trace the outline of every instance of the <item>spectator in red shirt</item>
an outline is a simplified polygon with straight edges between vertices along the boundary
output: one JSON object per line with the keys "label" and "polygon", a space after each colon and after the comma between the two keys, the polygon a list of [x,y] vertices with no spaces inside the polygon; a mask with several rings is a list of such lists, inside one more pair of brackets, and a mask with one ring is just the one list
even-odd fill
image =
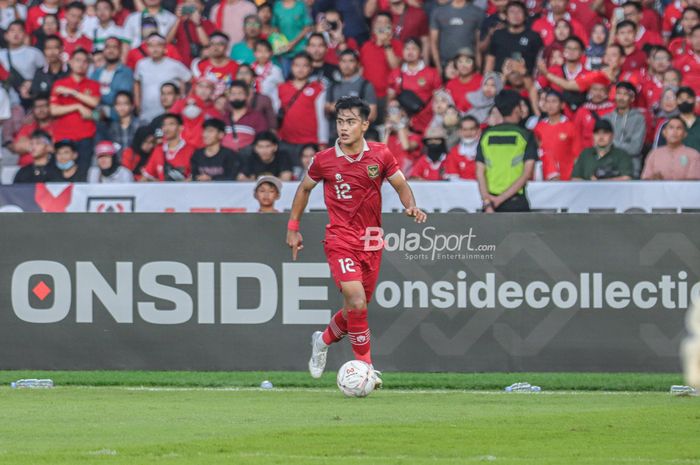
{"label": "spectator in red shirt", "polygon": [[55,118],[54,135],[56,140],[66,139],[75,142],[75,146],[78,153],[78,166],[80,171],[87,173],[92,160],[96,127],[94,116],[94,112],[100,101],[100,94],[99,83],[86,77],[89,65],[89,55],[84,49],[77,49],[73,54],[69,62],[71,73],[68,77],[60,79],[55,82],[51,92],[51,114]]}
{"label": "spectator in red shirt", "polygon": [[[582,41],[576,37],[570,37],[565,41],[563,54],[564,64],[557,66],[553,66],[548,69],[549,72],[561,78],[571,81],[587,73],[582,63],[582,58],[585,47]],[[585,100],[585,93],[579,92],[566,91],[556,84],[551,82],[544,76],[540,76],[537,81],[540,88],[551,88],[559,92],[563,92],[564,101],[570,106],[574,112]]]}
{"label": "spectator in red shirt", "polygon": [[359,47],[356,40],[351,37],[345,37],[343,30],[344,25],[342,16],[336,9],[328,9],[324,14],[316,26],[316,32],[322,33],[326,39],[328,50],[324,61],[333,65],[339,65],[340,55],[344,50],[351,49],[359,52]]}
{"label": "spectator in red shirt", "polygon": [[179,4],[175,11],[177,19],[174,25],[169,31],[166,37],[167,42],[174,44],[185,65],[189,66],[194,58],[201,56],[202,50],[209,46],[209,36],[216,31],[216,27],[212,22],[202,16],[203,6],[201,0],[186,0]]}
{"label": "spectator in red shirt", "polygon": [[156,145],[156,138],[154,132],[154,128],[151,124],[137,129],[130,146],[124,149],[121,158],[121,164],[132,172],[135,180],[138,181],[142,178],[141,172],[142,168],[146,165]]}
{"label": "spectator in red shirt", "polygon": [[37,5],[33,6],[28,10],[25,25],[26,31],[28,35],[32,35],[37,30],[41,28],[44,18],[48,15],[60,15],[60,0],[44,0]]}
{"label": "spectator in red shirt", "polygon": [[700,95],[700,25],[696,25],[693,29],[690,35],[691,52],[674,60],[674,67],[681,71],[683,77],[681,85],[690,87],[695,91],[696,95]]}
{"label": "spectator in red shirt", "polygon": [[454,59],[455,67],[457,71],[457,77],[453,78],[446,84],[445,88],[452,97],[456,107],[461,113],[466,113],[472,106],[466,96],[470,93],[476,91],[480,88],[482,80],[482,76],[477,70],[475,56],[472,50],[467,48],[461,48]]}
{"label": "spectator in red shirt", "polygon": [[638,105],[642,105],[646,108],[648,112],[653,113],[658,107],[664,86],[663,81],[664,74],[671,69],[671,54],[666,48],[660,47],[655,47],[650,51],[648,71],[642,76],[641,83],[642,85],[641,94],[638,98]]}
{"label": "spectator in red shirt", "polygon": [[421,135],[411,131],[408,124],[408,117],[399,104],[397,100],[387,103],[387,112],[386,125],[383,141],[387,146],[396,159],[399,167],[404,173],[409,173],[415,161],[421,157],[422,141]]}
{"label": "spectator in red shirt", "polygon": [[420,39],[421,46],[423,53],[423,60],[428,64],[430,60],[429,25],[429,20],[424,9],[409,5],[406,0],[390,0],[388,12],[392,15],[393,37],[404,43],[407,39],[414,37]]}
{"label": "spectator in red shirt", "polygon": [[447,150],[444,130],[437,127],[431,127],[427,131],[423,140],[424,146],[423,155],[416,161],[411,170],[408,177],[415,180],[434,181],[441,181],[446,179],[445,174],[445,163],[447,156]]}
{"label": "spectator in red shirt", "polygon": [[532,30],[538,33],[542,39],[543,44],[546,46],[551,44],[555,40],[554,33],[554,28],[559,20],[566,20],[571,26],[573,35],[584,41],[587,41],[588,35],[583,25],[569,13],[569,0],[550,0],[549,5],[549,12],[535,21],[532,26]]}
{"label": "spectator in red shirt", "polygon": [[666,39],[670,38],[678,20],[680,19],[684,10],[688,5],[685,0],[674,0],[666,6],[663,13],[662,24],[662,36]]}
{"label": "spectator in red shirt", "polygon": [[321,82],[308,80],[311,74],[311,58],[306,52],[301,52],[293,58],[291,66],[291,78],[279,86],[280,111],[281,119],[279,134],[281,148],[296,159],[302,145],[312,143],[325,147],[328,143],[328,122],[324,113],[325,91]]}
{"label": "spectator in red shirt", "polygon": [[360,59],[363,69],[364,76],[374,87],[378,102],[377,125],[383,122],[386,109],[386,100],[388,85],[387,77],[391,71],[399,67],[401,63],[402,49],[401,42],[393,38],[391,17],[389,13],[379,12],[372,21],[372,37],[362,45],[360,52]]}
{"label": "spectator in red shirt", "polygon": [[609,94],[607,85],[599,83],[595,83],[590,86],[588,93],[588,101],[576,110],[574,117],[574,122],[575,132],[577,136],[574,145],[573,152],[577,154],[581,153],[584,149],[593,146],[593,134],[595,123],[604,115],[610,112],[615,108],[614,103],[607,98]]}
{"label": "spectator in red shirt", "polygon": [[235,78],[240,65],[227,56],[227,52],[229,44],[229,39],[227,35],[221,32],[217,31],[210,35],[207,58],[196,58],[192,61],[191,68],[192,72],[195,77],[206,76],[210,79],[214,79],[217,83],[215,95],[223,95],[230,84]]}
{"label": "spectator in red shirt", "polygon": [[147,163],[143,168],[141,181],[185,181],[190,177],[191,171],[190,160],[196,148],[187,144],[182,137],[182,120],[179,115],[168,113],[163,117],[162,124],[163,143],[156,146]]}
{"label": "spectator in red shirt", "polygon": [[637,25],[631,21],[623,20],[615,25],[611,33],[615,37],[616,43],[620,45],[624,51],[625,60],[622,66],[622,71],[635,71],[646,68],[647,64],[647,56],[636,44]]}
{"label": "spectator in red shirt", "polygon": [[64,49],[66,56],[71,56],[74,50],[81,48],[91,53],[93,46],[92,40],[84,35],[81,31],[80,28],[86,8],[85,4],[79,1],[73,1],[66,6],[64,18],[65,22],[60,35],[63,39]]}
{"label": "spectator in red shirt", "polygon": [[60,22],[58,16],[54,14],[48,14],[42,18],[42,23],[41,27],[33,32],[30,38],[32,43],[36,48],[43,49],[46,38],[55,35],[59,35],[60,31]]}
{"label": "spectator in red shirt", "polygon": [[563,96],[554,90],[550,90],[546,93],[545,104],[545,111],[547,116],[538,123],[534,130],[534,134],[540,148],[540,158],[542,162],[543,176],[545,180],[570,180],[577,153],[571,149],[575,138],[575,126],[563,113]]}
{"label": "spectator in red shirt", "polygon": [[257,134],[268,130],[269,128],[267,121],[263,114],[248,106],[248,100],[251,89],[244,81],[237,80],[232,82],[231,86],[228,92],[228,102],[231,108],[229,123],[222,144],[226,147],[234,151],[238,152],[252,144]]}
{"label": "spectator in red shirt", "polygon": [[477,148],[480,138],[480,124],[473,116],[465,116],[460,123],[460,142],[450,150],[445,161],[445,175],[448,180],[476,180],[476,158]]}
{"label": "spectator in red shirt", "polygon": [[52,137],[52,124],[53,120],[50,113],[48,94],[39,94],[34,99],[30,117],[24,124],[16,135],[13,142],[10,147],[11,152],[19,154],[18,165],[21,167],[30,165],[33,161],[31,150],[31,134],[38,129],[44,131]]}
{"label": "spectator in red shirt", "polygon": [[194,146],[196,148],[203,148],[202,134],[204,121],[211,118],[222,119],[223,116],[214,108],[213,101],[215,82],[205,77],[198,79],[188,96],[176,102],[168,111],[181,116],[183,123],[182,137],[188,145]]}
{"label": "spectator in red shirt", "polygon": [[636,1],[627,1],[623,6],[624,16],[625,20],[633,22],[637,27],[635,42],[638,49],[645,50],[649,46],[663,46],[665,43],[659,33],[648,29],[642,24],[643,20],[643,8],[642,4]]}
{"label": "spectator in red shirt", "polygon": [[678,36],[671,39],[668,45],[668,48],[674,57],[679,57],[690,52],[692,54],[692,48],[688,40],[693,28],[699,24],[700,24],[700,9],[693,7],[689,7],[684,10],[679,22],[679,25],[675,28],[678,32]]}
{"label": "spectator in red shirt", "polygon": [[[143,59],[149,57],[148,47],[146,41],[147,38],[158,31],[158,26],[156,20],[151,17],[144,17],[141,21],[141,38],[139,46],[130,50],[127,55],[125,64],[134,71],[138,63]],[[173,44],[166,43],[164,56],[181,62],[183,61],[177,49]]]}
{"label": "spectator in red shirt", "polygon": [[422,109],[411,117],[410,125],[414,131],[420,133],[424,132],[432,117],[431,101],[433,92],[440,88],[442,84],[441,77],[436,69],[427,65],[421,58],[421,45],[419,39],[411,38],[404,43],[403,54],[403,63],[399,69],[393,70],[389,76],[389,83],[388,96],[391,100],[398,99],[401,94],[407,92],[413,92],[424,104]]}

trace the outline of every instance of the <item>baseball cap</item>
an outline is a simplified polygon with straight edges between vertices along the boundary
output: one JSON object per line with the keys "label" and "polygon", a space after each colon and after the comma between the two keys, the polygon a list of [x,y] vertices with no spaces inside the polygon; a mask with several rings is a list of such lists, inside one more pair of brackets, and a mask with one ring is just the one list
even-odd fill
{"label": "baseball cap", "polygon": [[256,191],[261,184],[267,183],[271,184],[277,189],[278,193],[281,193],[282,187],[282,183],[278,177],[272,176],[262,176],[257,179],[255,186]]}
{"label": "baseball cap", "polygon": [[57,151],[61,148],[65,147],[69,147],[74,151],[76,151],[76,146],[74,142],[70,140],[66,139],[64,139],[59,141],[54,144],[54,150]]}
{"label": "baseball cap", "polygon": [[142,18],[141,23],[141,27],[142,29],[148,27],[157,28],[158,26],[157,22],[155,18],[150,16],[147,16]]}
{"label": "baseball cap", "polygon": [[637,94],[637,90],[633,84],[627,81],[621,81],[616,84],[616,89],[625,89],[631,92],[635,95]]}
{"label": "baseball cap", "polygon": [[598,119],[595,124],[594,127],[594,133],[599,131],[603,131],[611,133],[613,133],[613,128],[611,122],[607,120],[603,119]]}
{"label": "baseball cap", "polygon": [[99,158],[99,157],[104,156],[113,156],[116,154],[117,150],[113,142],[104,140],[96,144],[95,149],[95,156]]}

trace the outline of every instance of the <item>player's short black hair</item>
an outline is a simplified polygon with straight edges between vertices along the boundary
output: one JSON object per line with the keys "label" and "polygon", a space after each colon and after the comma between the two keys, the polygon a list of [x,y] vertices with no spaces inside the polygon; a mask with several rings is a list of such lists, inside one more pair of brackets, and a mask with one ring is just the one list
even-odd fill
{"label": "player's short black hair", "polygon": [[515,109],[519,106],[522,98],[518,92],[513,90],[504,89],[499,92],[495,97],[494,102],[495,106],[499,112],[503,117],[507,117],[511,115]]}
{"label": "player's short black hair", "polygon": [[641,13],[643,10],[642,4],[640,2],[634,1],[626,1],[622,6],[623,8],[629,6],[630,6],[634,7],[637,11]]}
{"label": "player's short black hair", "polygon": [[460,121],[460,127],[461,125],[461,124],[467,121],[471,121],[472,122],[479,128],[481,124],[480,123],[477,118],[471,115],[467,115],[463,117],[462,117]]}
{"label": "player's short black hair", "polygon": [[573,42],[577,44],[582,49],[580,50],[585,51],[586,47],[584,43],[579,37],[575,36],[569,36],[564,42],[565,44],[569,42]]}
{"label": "player's short black hair", "polygon": [[47,45],[50,41],[56,41],[58,42],[60,47],[63,48],[63,41],[58,35],[54,34],[50,34],[50,35],[45,36],[43,45],[42,49],[45,50]]}
{"label": "player's short black hair", "polygon": [[676,95],[677,98],[681,96],[682,94],[686,94],[693,98],[694,99],[696,98],[696,94],[694,90],[690,87],[686,86],[682,86],[677,90]]}
{"label": "player's short black hair", "polygon": [[276,145],[280,144],[278,139],[273,132],[269,131],[263,131],[255,135],[254,144],[256,144],[261,141],[266,141]]}
{"label": "player's short black hair", "polygon": [[367,102],[357,96],[344,96],[337,101],[335,105],[335,113],[338,114],[342,110],[351,110],[355,109],[358,110],[363,120],[368,120],[370,112],[370,108]]}
{"label": "player's short black hair", "polygon": [[123,90],[119,91],[115,94],[114,102],[116,103],[117,98],[121,96],[126,97],[133,106],[134,102],[134,98],[133,95],[130,91]]}
{"label": "player's short black hair", "polygon": [[616,30],[619,32],[622,28],[629,27],[633,28],[633,30],[637,31],[637,25],[633,22],[629,20],[623,20],[617,24],[617,26]]}
{"label": "player's short black hair", "polygon": [[674,116],[672,116],[668,118],[665,124],[663,129],[665,129],[670,121],[674,120],[679,121],[682,125],[683,129],[687,131],[688,127],[684,120],[678,115]]}
{"label": "player's short black hair", "polygon": [[109,5],[110,9],[114,10],[115,9],[114,5],[111,0],[97,0],[95,4],[96,5],[100,3],[105,3]]}
{"label": "player's short black hair", "polygon": [[313,37],[318,38],[322,40],[323,44],[327,47],[327,44],[326,39],[323,34],[322,34],[318,32],[316,32],[309,34],[309,36],[307,38],[307,45],[311,40]]}
{"label": "player's short black hair", "polygon": [[203,129],[209,128],[213,128],[220,132],[225,133],[226,131],[226,124],[220,119],[216,118],[212,118],[204,121],[203,125]]}
{"label": "player's short black hair", "polygon": [[273,51],[272,45],[266,40],[264,39],[258,39],[255,43],[254,48],[261,47],[266,48],[271,54]]}
{"label": "player's short black hair", "polygon": [[177,125],[182,125],[183,121],[182,117],[178,114],[174,113],[167,113],[163,115],[161,124],[165,122],[168,119],[173,119],[179,124]]}
{"label": "player's short black hair", "polygon": [[79,1],[71,1],[65,8],[66,11],[72,9],[80,9],[83,14],[86,10],[86,5],[83,3]]}

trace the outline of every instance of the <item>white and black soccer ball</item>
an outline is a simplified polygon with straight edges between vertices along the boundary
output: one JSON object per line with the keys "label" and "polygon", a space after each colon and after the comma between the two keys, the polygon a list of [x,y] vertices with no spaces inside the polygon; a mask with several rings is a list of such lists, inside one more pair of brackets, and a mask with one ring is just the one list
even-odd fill
{"label": "white and black soccer ball", "polygon": [[344,395],[348,397],[366,397],[375,389],[375,380],[374,371],[370,365],[362,361],[356,360],[351,360],[342,365],[337,374],[337,386]]}

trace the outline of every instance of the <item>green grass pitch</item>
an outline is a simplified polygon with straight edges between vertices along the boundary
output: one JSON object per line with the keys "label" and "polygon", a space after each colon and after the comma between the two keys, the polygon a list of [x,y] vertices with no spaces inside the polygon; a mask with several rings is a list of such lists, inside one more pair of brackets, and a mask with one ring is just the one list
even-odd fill
{"label": "green grass pitch", "polygon": [[[332,373],[316,382],[303,373],[61,372],[30,374],[53,377],[58,387],[48,390],[13,390],[6,386],[10,380],[28,376],[29,372],[0,372],[0,465],[158,464],[189,465],[246,464],[461,464],[484,463],[529,465],[700,464],[700,398],[672,398],[667,392],[669,386],[683,381],[677,374],[386,374],[387,389],[376,392],[366,399],[345,399],[333,386]],[[519,379],[543,385],[542,394],[511,394],[494,390]],[[252,388],[268,377],[277,387],[269,391]]]}

